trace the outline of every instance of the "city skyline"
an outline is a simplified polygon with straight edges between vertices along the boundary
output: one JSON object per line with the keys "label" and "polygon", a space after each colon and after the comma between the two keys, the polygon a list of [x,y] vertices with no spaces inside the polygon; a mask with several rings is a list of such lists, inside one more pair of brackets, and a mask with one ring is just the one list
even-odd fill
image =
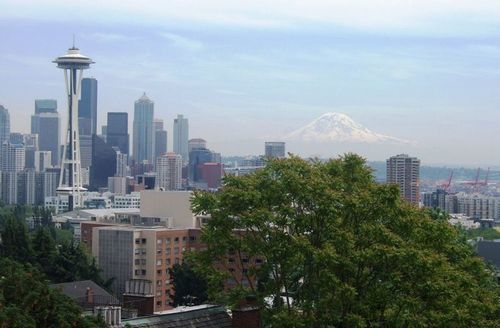
{"label": "city skyline", "polygon": [[[496,87],[500,81],[498,73],[498,37],[494,34],[500,22],[498,15],[500,5],[492,1],[472,5],[464,1],[453,2],[454,14],[448,12],[449,6],[423,1],[412,6],[375,2],[368,10],[356,3],[336,7],[340,2],[329,5],[313,1],[305,8],[296,3],[278,13],[272,9],[282,5],[279,1],[271,2],[260,8],[252,4],[234,6],[224,1],[216,1],[212,9],[202,4],[197,15],[180,2],[174,2],[169,12],[160,3],[138,7],[133,2],[107,3],[103,5],[120,7],[111,20],[125,24],[110,24],[90,6],[77,3],[68,5],[68,9],[81,9],[71,21],[65,20],[59,1],[50,1],[42,5],[32,1],[24,1],[26,10],[19,10],[17,2],[5,2],[0,15],[1,37],[10,47],[2,52],[0,69],[9,79],[0,83],[0,103],[10,111],[12,131],[29,132],[29,121],[35,99],[57,99],[62,109],[65,104],[60,72],[54,71],[49,61],[71,42],[72,31],[76,34],[76,45],[94,57],[96,64],[90,75],[99,81],[98,128],[106,122],[106,112],[127,112],[133,121],[133,103],[145,90],[156,103],[155,117],[164,119],[167,132],[172,135],[173,120],[179,113],[190,119],[191,136],[207,139],[214,149],[226,155],[261,154],[263,141],[276,140],[327,112],[344,113],[376,132],[416,142],[409,152],[430,164],[498,165],[500,156],[490,150],[500,115],[497,109],[500,101]],[[366,157],[370,160],[383,160],[397,152],[381,151]],[[305,152],[287,145],[287,151],[304,155],[334,155]],[[25,94],[25,83],[33,94]],[[37,55],[31,52],[32,47],[37,47]]]}

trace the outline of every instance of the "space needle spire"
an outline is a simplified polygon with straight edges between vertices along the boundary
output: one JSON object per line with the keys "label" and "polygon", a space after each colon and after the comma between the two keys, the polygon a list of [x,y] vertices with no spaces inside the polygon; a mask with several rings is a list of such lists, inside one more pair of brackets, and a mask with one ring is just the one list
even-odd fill
{"label": "space needle spire", "polygon": [[78,126],[78,101],[80,93],[83,70],[90,68],[90,64],[94,63],[90,58],[81,54],[78,48],[73,44],[66,54],[56,58],[53,62],[57,64],[57,67],[63,69],[64,73],[66,89],[66,94],[68,102],[68,122],[67,129],[61,162],[61,173],[57,190],[57,194],[61,196],[68,196],[68,209],[69,211],[82,206],[82,201],[81,192],[86,190],[82,185],[79,135]]}

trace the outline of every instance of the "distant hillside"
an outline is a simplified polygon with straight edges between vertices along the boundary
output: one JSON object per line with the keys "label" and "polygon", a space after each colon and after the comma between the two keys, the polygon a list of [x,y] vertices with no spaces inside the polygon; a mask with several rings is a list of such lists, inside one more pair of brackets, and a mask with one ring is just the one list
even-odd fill
{"label": "distant hillside", "polygon": [[[455,168],[431,166],[421,166],[421,180],[442,181],[448,179],[452,169],[454,172],[453,181],[463,180],[474,180],[478,169],[466,168]],[[386,163],[381,161],[368,162],[368,165],[373,168],[375,177],[377,181],[385,181],[386,177]],[[231,162],[241,164],[246,157],[242,156],[233,156],[229,157],[223,157],[223,162],[226,163]],[[500,181],[500,171],[490,171],[489,181]],[[484,180],[486,173],[486,169],[481,169],[480,176],[480,180]]]}
{"label": "distant hillside", "polygon": [[[443,180],[448,180],[451,170],[454,170],[453,181],[464,180],[474,180],[477,173],[477,169],[465,168],[433,167],[435,166],[421,166],[421,180],[430,180],[434,181]],[[368,164],[375,170],[374,175],[378,181],[382,181],[386,179],[386,162],[369,162]],[[500,181],[500,171],[490,171],[489,181]],[[486,169],[481,169],[479,180],[484,180],[486,173]]]}

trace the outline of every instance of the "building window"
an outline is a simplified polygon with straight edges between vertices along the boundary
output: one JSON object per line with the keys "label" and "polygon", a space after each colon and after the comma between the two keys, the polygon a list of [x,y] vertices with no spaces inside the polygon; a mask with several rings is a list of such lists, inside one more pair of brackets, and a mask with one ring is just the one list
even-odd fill
{"label": "building window", "polygon": [[171,254],[171,249],[169,248],[166,249],[166,254],[167,256]]}
{"label": "building window", "polygon": [[146,259],[141,259],[141,263],[142,265],[146,265]]}
{"label": "building window", "polygon": [[157,301],[156,304],[157,306],[161,306],[162,304],[162,302],[161,301]]}
{"label": "building window", "polygon": [[244,263],[248,263],[249,262],[248,258],[243,258],[242,261]]}
{"label": "building window", "polygon": [[159,266],[163,265],[162,264],[162,260],[160,259],[156,261],[156,265]]}
{"label": "building window", "polygon": [[258,264],[260,264],[264,261],[261,259],[255,259],[255,263]]}
{"label": "building window", "polygon": [[135,244],[140,244],[141,241],[140,238],[136,238],[135,240]]}
{"label": "building window", "polygon": [[165,239],[166,243],[166,244],[170,244],[171,243],[171,239],[172,238],[168,237]]}
{"label": "building window", "polygon": [[134,263],[136,264],[134,265],[140,265],[140,259],[135,259]]}
{"label": "building window", "polygon": [[234,263],[235,261],[235,259],[233,258],[229,258],[228,261],[230,263]]}
{"label": "building window", "polygon": [[161,289],[160,291],[159,289],[156,294],[156,296],[161,297],[162,293]]}
{"label": "building window", "polygon": [[171,261],[168,257],[168,259],[166,259],[166,265],[171,265]]}
{"label": "building window", "polygon": [[157,275],[161,275],[162,274],[162,270],[157,270]]}
{"label": "building window", "polygon": [[175,264],[179,264],[180,260],[179,262],[179,258],[175,258]]}
{"label": "building window", "polygon": [[141,244],[146,244],[146,238],[142,238],[141,242],[143,243]]}
{"label": "building window", "polygon": [[174,250],[174,255],[178,255],[179,253],[179,247],[175,247]]}
{"label": "building window", "polygon": [[158,287],[162,286],[162,280],[157,280],[157,282],[156,282]]}
{"label": "building window", "polygon": [[162,239],[157,239],[157,244],[162,244]]}
{"label": "building window", "polygon": [[142,269],[144,270],[141,270],[141,274],[144,275],[146,275],[146,270]]}
{"label": "building window", "polygon": [[194,236],[190,236],[190,242],[193,243],[196,241],[196,237]]}
{"label": "building window", "polygon": [[162,249],[160,248],[157,249],[157,254],[161,254],[162,253]]}
{"label": "building window", "polygon": [[174,239],[174,243],[177,244],[179,243],[179,237],[175,237]]}

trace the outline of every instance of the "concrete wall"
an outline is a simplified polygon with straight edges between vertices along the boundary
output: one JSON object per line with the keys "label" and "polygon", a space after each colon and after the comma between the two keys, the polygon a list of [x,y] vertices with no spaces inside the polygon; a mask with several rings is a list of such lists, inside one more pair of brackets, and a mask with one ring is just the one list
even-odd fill
{"label": "concrete wall", "polygon": [[172,218],[172,224],[168,227],[177,229],[182,228],[194,228],[194,216],[190,208],[190,198],[192,197],[192,193],[187,191],[167,191],[143,190],[141,193],[141,204],[140,213],[142,217]]}

